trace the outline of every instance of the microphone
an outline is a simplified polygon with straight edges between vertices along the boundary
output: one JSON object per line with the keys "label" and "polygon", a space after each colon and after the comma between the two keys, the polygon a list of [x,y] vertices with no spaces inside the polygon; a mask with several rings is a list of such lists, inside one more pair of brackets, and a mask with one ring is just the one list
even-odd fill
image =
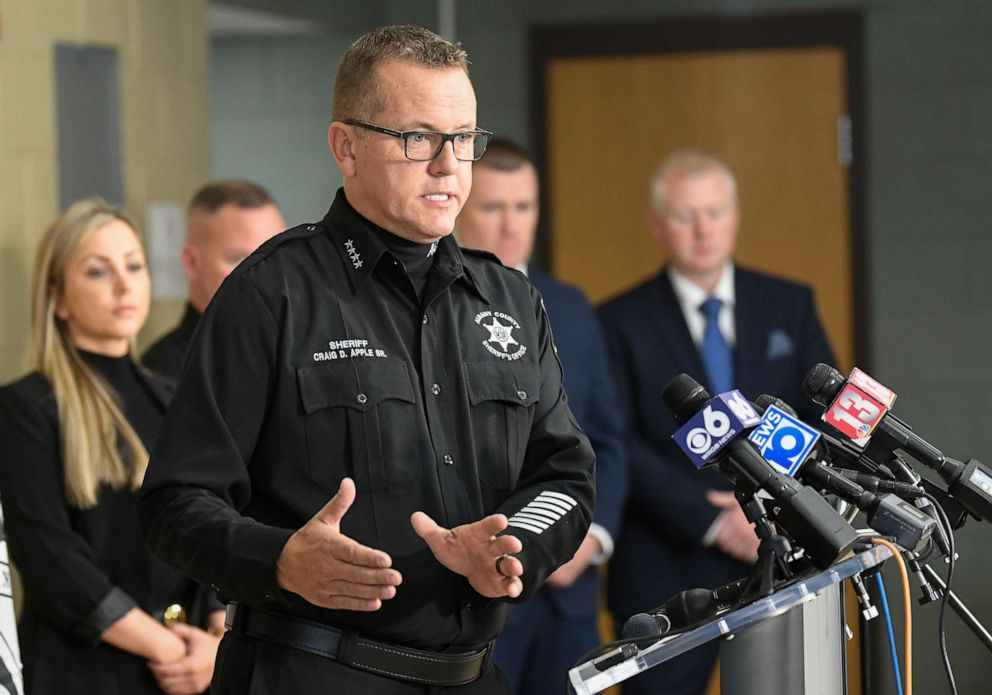
{"label": "microphone", "polygon": [[[809,372],[803,383],[803,389],[814,401],[826,408],[823,419],[857,442],[867,442],[890,453],[900,449],[937,472],[947,485],[949,493],[976,519],[992,521],[992,469],[974,458],[963,462],[944,456],[941,451],[914,433],[909,425],[888,412],[895,395],[887,402],[878,400],[850,380],[845,381],[839,371],[821,362]],[[859,384],[864,385],[866,377],[869,383],[878,384],[856,369]]]}
{"label": "microphone", "polygon": [[747,579],[739,579],[714,590],[692,589],[680,592],[661,605],[645,613],[633,614],[623,625],[621,633],[622,640],[637,640],[637,643],[625,644],[594,660],[593,667],[602,672],[635,656],[646,644],[655,642],[673,630],[693,625],[732,607],[742,595],[746,587]]}
{"label": "microphone", "polygon": [[668,633],[672,627],[670,620],[662,613],[639,613],[633,615],[624,623],[621,636],[623,640],[632,639],[638,639],[659,638]]}
{"label": "microphone", "polygon": [[[858,447],[849,442],[840,440],[821,430],[817,430],[829,458],[833,461],[842,463],[848,467],[866,470],[873,475],[877,475],[888,480],[895,480],[896,475],[886,466],[875,462]],[[790,406],[774,396],[763,394],[755,401],[755,405],[762,414],[769,405],[777,405],[796,419],[798,414]]]}
{"label": "microphone", "polygon": [[624,623],[621,635],[625,638],[641,638],[660,637],[671,631],[694,625],[732,608],[739,600],[745,591],[748,579],[742,578],[712,590],[699,588],[682,591],[671,598],[663,604],[645,613],[639,613],[632,616]]}
{"label": "microphone", "polygon": [[752,431],[749,440],[759,446],[760,453],[775,466],[783,459],[794,464],[786,473],[801,476],[803,481],[828,491],[847,501],[866,514],[869,526],[881,534],[894,538],[899,545],[912,550],[931,535],[936,525],[934,520],[894,494],[875,495],[820,461],[814,448],[821,434],[798,419],[795,412],[788,404],[771,396],[763,395],[756,400],[756,407],[764,413],[761,424]]}
{"label": "microphone", "polygon": [[912,500],[921,498],[926,495],[926,491],[917,486],[902,482],[881,479],[879,477],[844,468],[835,468],[835,472],[857,483],[867,490],[874,492],[888,492],[893,493],[904,499]]}
{"label": "microphone", "polygon": [[672,436],[686,453],[693,452],[718,466],[720,472],[738,485],[745,484],[752,490],[765,490],[774,501],[768,515],[803,547],[811,561],[820,569],[825,569],[848,553],[858,539],[856,531],[815,490],[806,487],[772,467],[744,438],[740,437],[746,423],[757,419],[751,406],[737,391],[713,399],[703,387],[686,374],[679,374],[668,384],[662,394],[663,400],[682,427]]}
{"label": "microphone", "polygon": [[831,492],[851,503],[867,515],[867,525],[882,535],[894,538],[896,543],[905,549],[913,550],[930,537],[936,527],[935,520],[895,494],[887,492],[878,497],[819,461],[812,461],[803,466],[803,480],[811,483]]}
{"label": "microphone", "polygon": [[[826,451],[820,455],[832,464],[840,462],[848,466],[863,468],[882,475],[869,474],[846,468],[833,466],[834,471],[856,482],[864,488],[873,492],[892,492],[906,499],[916,499],[925,495],[926,491],[911,483],[897,481],[894,473],[886,466],[878,464],[870,459],[854,445],[837,439],[822,430],[815,430]],[[776,406],[794,418],[799,419],[796,411],[783,401],[775,396],[764,394],[755,399],[755,408],[763,414],[769,406]]]}
{"label": "microphone", "polygon": [[825,408],[824,420],[857,442],[870,439],[884,445],[890,451],[900,449],[937,471],[944,464],[944,456],[938,449],[915,434],[910,427],[889,412],[890,404],[878,400],[850,380],[845,380],[842,374],[829,365],[818,363],[807,375],[803,383],[803,389],[812,400]]}

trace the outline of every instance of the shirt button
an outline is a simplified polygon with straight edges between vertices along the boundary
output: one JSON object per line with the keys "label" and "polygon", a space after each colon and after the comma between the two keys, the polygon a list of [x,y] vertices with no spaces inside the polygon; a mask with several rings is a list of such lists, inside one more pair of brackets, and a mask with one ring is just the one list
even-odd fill
{"label": "shirt button", "polygon": [[453,457],[449,454],[445,454],[443,457],[443,462],[447,465],[453,465],[454,461]]}
{"label": "shirt button", "polygon": [[359,393],[356,398],[357,402],[360,404],[364,404],[368,401],[366,394],[362,393]]}
{"label": "shirt button", "polygon": [[220,590],[219,586],[215,584],[211,584],[210,587],[213,591],[218,592],[220,592]]}
{"label": "shirt button", "polygon": [[517,396],[520,400],[525,401],[527,400],[528,395],[526,391],[520,390],[518,391],[517,392]]}
{"label": "shirt button", "polygon": [[431,390],[432,394],[436,396],[440,394],[441,390],[441,387],[436,383],[431,386]]}
{"label": "shirt button", "polygon": [[424,325],[428,325],[429,321],[429,316],[425,313],[422,318],[422,324]]}

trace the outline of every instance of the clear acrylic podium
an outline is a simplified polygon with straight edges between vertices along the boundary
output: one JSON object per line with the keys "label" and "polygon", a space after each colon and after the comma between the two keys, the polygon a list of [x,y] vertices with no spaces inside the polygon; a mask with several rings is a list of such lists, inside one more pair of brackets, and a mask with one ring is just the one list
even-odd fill
{"label": "clear acrylic podium", "polygon": [[[721,678],[723,695],[743,695],[780,692],[813,695],[804,689],[784,688],[782,679],[801,679],[803,672],[812,671],[818,681],[817,691],[823,693],[835,692],[832,683],[840,683],[837,693],[844,693],[843,627],[840,584],[850,577],[881,564],[892,555],[886,547],[874,546],[814,575],[796,580],[772,595],[758,599],[743,607],[723,614],[687,632],[664,638],[633,656],[604,670],[593,663],[603,657],[586,662],[568,671],[571,684],[578,695],[597,693],[714,639],[733,636],[721,645]],[[790,654],[790,647],[802,647],[803,640],[791,639],[797,630],[811,637],[814,649]],[[837,662],[822,652],[823,646],[836,643]],[[815,601],[821,605],[820,609],[807,613],[803,624],[803,606]],[[771,662],[761,658],[762,653],[773,654]]]}

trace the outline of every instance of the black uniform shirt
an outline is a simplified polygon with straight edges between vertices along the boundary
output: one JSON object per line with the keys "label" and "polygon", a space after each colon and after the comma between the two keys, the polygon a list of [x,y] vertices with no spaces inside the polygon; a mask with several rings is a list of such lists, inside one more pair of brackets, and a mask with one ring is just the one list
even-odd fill
{"label": "black uniform shirt", "polygon": [[[360,632],[383,641],[436,650],[474,648],[494,637],[505,618],[504,602],[483,600],[463,578],[440,565],[410,526],[410,514],[420,509],[449,529],[499,511],[510,517],[510,531],[523,542],[524,598],[534,593],[555,568],[570,558],[588,530],[594,501],[592,449],[566,406],[560,365],[540,297],[523,274],[505,268],[490,254],[462,252],[451,237],[441,239],[421,302],[402,266],[340,193],[322,223],[298,227],[270,240],[232,273],[210,304],[194,338],[180,387],[164,424],[143,487],[143,523],[150,548],[199,579],[214,584],[226,599],[285,610]],[[388,552],[404,579],[395,596],[374,613],[322,610],[277,587],[275,563],[288,537],[328,501],[345,475],[355,478],[357,499],[342,521],[342,532],[362,543]]]}
{"label": "black uniform shirt", "polygon": [[156,341],[142,356],[141,361],[149,369],[174,381],[178,381],[181,373],[187,349],[200,317],[199,313],[194,309],[192,305],[187,303],[186,309],[179,325]]}

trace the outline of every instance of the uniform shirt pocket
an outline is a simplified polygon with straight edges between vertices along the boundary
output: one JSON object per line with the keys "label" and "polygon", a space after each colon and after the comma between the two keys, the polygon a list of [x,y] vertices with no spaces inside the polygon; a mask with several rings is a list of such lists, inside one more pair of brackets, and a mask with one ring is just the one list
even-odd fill
{"label": "uniform shirt pocket", "polygon": [[480,478],[487,487],[496,490],[511,490],[515,488],[521,471],[536,404],[539,399],[539,377],[529,363],[487,363],[464,363],[463,367],[468,398],[470,406],[474,447]]}
{"label": "uniform shirt pocket", "polygon": [[399,359],[381,358],[373,360],[348,360],[297,368],[297,376],[305,422],[309,470],[312,481],[333,495],[342,477],[351,475],[359,491],[373,491],[408,485],[413,479],[413,469],[399,459],[400,449],[389,444],[410,440],[402,433],[410,429],[414,414],[415,397],[407,364]]}

